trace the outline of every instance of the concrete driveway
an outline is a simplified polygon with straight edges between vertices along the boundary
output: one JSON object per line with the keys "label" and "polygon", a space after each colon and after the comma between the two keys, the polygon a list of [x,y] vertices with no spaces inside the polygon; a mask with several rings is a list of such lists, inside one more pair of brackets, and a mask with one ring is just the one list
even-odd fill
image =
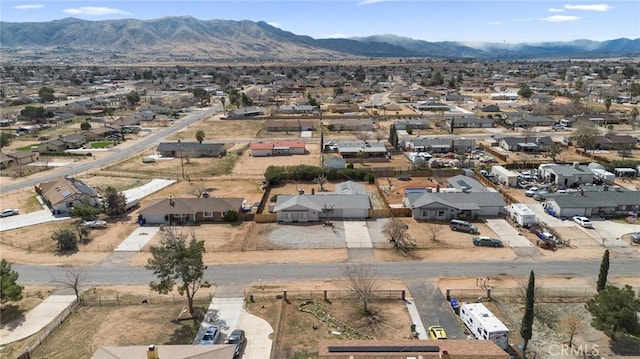
{"label": "concrete driveway", "polygon": [[143,247],[159,232],[160,228],[159,226],[146,226],[137,228],[114,249],[114,252],[140,252]]}
{"label": "concrete driveway", "polygon": [[347,248],[373,248],[372,242],[369,233],[366,221],[344,221],[344,226]]}
{"label": "concrete driveway", "polygon": [[0,218],[0,232],[9,230],[19,228],[60,220],[70,219],[66,216],[62,217],[57,217],[53,215],[50,210],[46,209],[25,214],[2,218]]}
{"label": "concrete driveway", "polygon": [[218,325],[221,330],[221,336],[219,344],[223,343],[234,329],[244,329],[247,339],[247,343],[242,358],[247,359],[261,359],[270,357],[272,341],[268,336],[273,332],[273,328],[264,320],[247,312],[244,308],[244,297],[214,297],[209,307],[205,320],[202,324],[197,337],[194,343],[198,342],[206,330],[209,325]]}
{"label": "concrete driveway", "polygon": [[503,219],[487,219],[486,222],[490,229],[495,232],[497,236],[501,239],[505,246],[513,248],[534,247],[532,243],[519,233],[510,223]]}

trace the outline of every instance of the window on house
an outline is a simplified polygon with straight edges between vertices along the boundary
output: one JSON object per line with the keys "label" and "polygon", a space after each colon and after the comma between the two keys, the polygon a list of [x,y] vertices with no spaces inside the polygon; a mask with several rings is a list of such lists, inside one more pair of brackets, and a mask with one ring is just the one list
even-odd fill
{"label": "window on house", "polygon": [[439,217],[444,217],[445,215],[445,211],[443,210],[439,211],[437,213],[438,218]]}
{"label": "window on house", "polygon": [[176,218],[181,218],[181,214],[173,214],[173,217]]}
{"label": "window on house", "polygon": [[427,211],[422,211],[421,214],[422,217],[426,217],[427,215]]}
{"label": "window on house", "polygon": [[208,218],[213,217],[213,212],[203,212],[203,217],[207,217]]}

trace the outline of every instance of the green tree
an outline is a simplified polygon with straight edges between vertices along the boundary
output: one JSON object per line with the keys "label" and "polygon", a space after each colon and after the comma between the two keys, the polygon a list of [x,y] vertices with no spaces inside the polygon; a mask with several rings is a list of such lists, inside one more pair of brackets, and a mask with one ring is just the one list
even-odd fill
{"label": "green tree", "polygon": [[137,91],[131,91],[126,95],[126,99],[129,104],[132,105],[137,105],[140,101],[141,98]]}
{"label": "green tree", "polygon": [[526,294],[525,310],[520,329],[520,333],[524,341],[523,350],[523,357],[526,358],[526,351],[528,343],[532,336],[533,328],[534,313],[535,293],[535,278],[533,270],[530,273]]}
{"label": "green tree", "polygon": [[575,140],[577,147],[581,147],[585,149],[585,151],[595,149],[596,141],[596,136],[598,136],[598,130],[594,123],[588,120],[580,120],[575,123],[574,126],[573,136]]}
{"label": "green tree", "polygon": [[243,92],[241,94],[241,102],[243,107],[253,106],[253,100]]}
{"label": "green tree", "polygon": [[73,251],[77,250],[78,244],[78,239],[76,233],[70,229],[61,229],[54,232],[51,238],[57,242],[57,246],[59,251]]}
{"label": "green tree", "polygon": [[81,130],[89,130],[93,127],[92,126],[90,123],[85,121],[86,122],[82,122],[80,126]]}
{"label": "green tree", "polygon": [[593,316],[592,325],[596,329],[604,331],[608,336],[613,337],[621,333],[623,334],[640,335],[640,322],[637,313],[640,312],[640,298],[637,297],[631,286],[625,285],[624,289],[613,286],[608,286],[603,290],[597,293],[595,297],[587,301],[586,308]]}
{"label": "green tree", "polygon": [[607,281],[608,274],[609,268],[609,250],[607,249],[604,253],[601,264],[598,278],[597,283],[597,291],[599,292],[605,289]]}
{"label": "green tree", "polygon": [[54,116],[54,115],[51,111],[47,111],[41,106],[27,106],[22,110],[20,111],[20,115],[32,120],[36,119],[45,118],[50,118]]}
{"label": "green tree", "polygon": [[0,303],[4,303],[8,301],[16,301],[22,299],[22,291],[24,287],[16,283],[19,277],[19,273],[11,269],[11,264],[4,259],[0,260]]}
{"label": "green tree", "polygon": [[104,207],[105,211],[108,216],[118,216],[124,214],[126,211],[126,197],[123,193],[118,191],[115,187],[107,186],[104,192]]}
{"label": "green tree", "polygon": [[199,288],[211,286],[208,282],[203,280],[204,272],[207,268],[203,263],[204,241],[196,239],[193,231],[189,236],[173,227],[164,227],[160,245],[151,247],[152,258],[148,259],[148,263],[145,268],[153,271],[158,280],[150,282],[150,289],[164,295],[176,288],[179,294],[187,297],[189,311],[193,319],[197,322],[193,299]]}
{"label": "green tree", "polygon": [[556,162],[556,159],[558,155],[562,152],[562,146],[558,143],[553,143],[549,148],[547,152],[543,155],[549,158],[553,161],[551,162]]}
{"label": "green tree", "polygon": [[223,218],[225,222],[233,223],[234,222],[238,221],[239,217],[239,213],[237,211],[233,210],[230,210],[225,212]]}
{"label": "green tree", "polygon": [[91,220],[95,219],[100,212],[100,209],[93,206],[86,200],[82,200],[80,203],[74,204],[73,208],[71,209],[70,214],[75,217],[79,217],[83,220]]}
{"label": "green tree", "polygon": [[2,131],[0,131],[0,148],[6,147],[10,145],[15,137],[16,136],[8,132]]}
{"label": "green tree", "polygon": [[522,84],[519,89],[517,93],[519,96],[527,100],[528,101],[531,97],[533,93],[533,92],[527,84]]}
{"label": "green tree", "polygon": [[38,94],[43,102],[45,103],[47,102],[51,102],[55,100],[54,91],[55,90],[49,87],[41,87],[38,92]]}
{"label": "green tree", "polygon": [[391,145],[395,148],[397,148],[398,144],[398,138],[397,131],[394,125],[393,124],[390,128],[389,141]]}
{"label": "green tree", "polygon": [[193,88],[191,91],[196,101],[201,107],[206,106],[210,104],[211,98],[209,94],[205,89],[201,88],[197,87],[199,88]]}
{"label": "green tree", "polygon": [[637,107],[633,107],[635,108],[632,108],[631,113],[630,125],[632,126],[632,130],[635,130],[638,122],[638,119],[639,111]]}
{"label": "green tree", "polygon": [[205,137],[205,132],[202,130],[197,130],[195,134],[195,136],[196,140],[200,143],[202,143]]}

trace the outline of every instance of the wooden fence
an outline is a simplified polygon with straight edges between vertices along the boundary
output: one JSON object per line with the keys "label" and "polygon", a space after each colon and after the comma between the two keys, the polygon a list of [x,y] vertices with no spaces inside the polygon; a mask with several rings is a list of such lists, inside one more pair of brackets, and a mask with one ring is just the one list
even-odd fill
{"label": "wooden fence", "polygon": [[389,208],[385,209],[369,209],[368,216],[372,218],[378,218],[399,217],[411,217],[411,208]]}
{"label": "wooden fence", "polygon": [[41,330],[34,340],[29,343],[25,349],[21,351],[17,358],[20,359],[30,359],[32,354],[48,337],[58,326],[62,324],[65,319],[74,312],[79,306],[79,302],[74,302],[62,312],[55,317],[45,328]]}

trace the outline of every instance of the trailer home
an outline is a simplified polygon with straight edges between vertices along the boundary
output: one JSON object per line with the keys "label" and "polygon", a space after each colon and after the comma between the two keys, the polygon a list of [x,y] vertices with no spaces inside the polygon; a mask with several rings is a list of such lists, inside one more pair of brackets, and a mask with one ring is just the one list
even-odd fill
{"label": "trailer home", "polygon": [[503,349],[507,349],[508,345],[509,331],[507,327],[490,311],[481,303],[466,303],[461,306],[460,312],[460,316],[463,322],[474,336],[480,340],[491,340]]}
{"label": "trailer home", "polygon": [[522,203],[515,203],[510,206],[509,210],[512,220],[520,226],[525,228],[530,227],[535,224],[535,214],[526,204]]}

